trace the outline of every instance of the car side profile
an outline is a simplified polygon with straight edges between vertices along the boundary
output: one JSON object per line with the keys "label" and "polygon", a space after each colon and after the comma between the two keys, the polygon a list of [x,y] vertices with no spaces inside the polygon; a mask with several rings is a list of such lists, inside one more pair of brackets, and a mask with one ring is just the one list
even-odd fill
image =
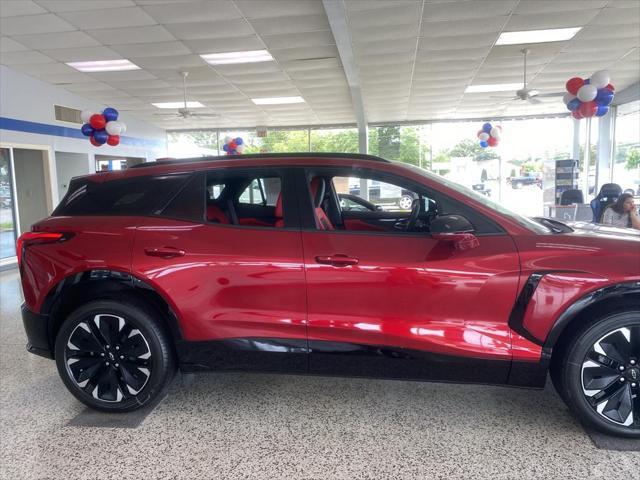
{"label": "car side profile", "polygon": [[[23,318],[30,352],[54,359],[63,382],[74,396],[94,409],[124,413],[154,401],[167,390],[175,371],[251,371],[464,382],[542,388],[549,373],[561,397],[581,422],[610,434],[640,439],[640,236],[616,234],[616,230],[575,230],[561,223],[521,217],[481,195],[421,169],[367,155],[347,154],[265,154],[146,163],[121,172],[104,172],[74,179],[56,211],[19,238],[17,246],[24,299]],[[368,185],[375,181],[396,187],[413,198],[409,210],[380,208],[375,199],[354,195],[352,185]]]}

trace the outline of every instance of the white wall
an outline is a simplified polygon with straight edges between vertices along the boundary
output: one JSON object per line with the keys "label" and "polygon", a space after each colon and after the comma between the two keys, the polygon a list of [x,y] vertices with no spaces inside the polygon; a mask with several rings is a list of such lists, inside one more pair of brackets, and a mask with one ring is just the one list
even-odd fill
{"label": "white wall", "polygon": [[66,194],[71,178],[88,174],[89,170],[87,154],[64,152],[55,152],[56,164],[57,187],[58,195],[60,199]]}
{"label": "white wall", "polygon": [[[48,147],[52,157],[50,168],[52,200],[55,205],[58,201],[58,192],[56,175],[55,152],[60,151],[87,154],[87,172],[95,172],[94,154],[105,154],[128,157],[142,157],[150,161],[167,156],[166,131],[146,123],[124,111],[118,118],[127,124],[125,136],[154,143],[141,145],[128,145],[123,143],[116,147],[105,146],[95,147],[90,144],[87,138],[73,138],[0,129],[0,144],[36,145]],[[87,109],[99,111],[108,106],[78,96],[56,86],[51,85],[0,65],[0,117],[60,126],[79,130],[79,125],[55,120],[54,104],[82,110]],[[117,109],[119,105],[108,105]]]}

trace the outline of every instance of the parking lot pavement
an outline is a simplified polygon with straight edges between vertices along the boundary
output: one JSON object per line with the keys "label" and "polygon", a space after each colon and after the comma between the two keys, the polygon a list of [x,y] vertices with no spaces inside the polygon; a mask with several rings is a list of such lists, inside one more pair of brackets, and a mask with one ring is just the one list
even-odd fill
{"label": "parking lot pavement", "polygon": [[640,452],[622,452],[598,449],[566,409],[550,386],[540,391],[497,387],[338,378],[237,374],[196,375],[190,383],[176,379],[167,398],[139,422],[117,425],[71,421],[87,412],[65,389],[52,361],[26,353],[19,311],[21,299],[16,271],[0,273],[0,479],[164,479],[275,478],[350,479],[388,478],[411,479],[578,479],[591,478],[631,480],[640,478]]}

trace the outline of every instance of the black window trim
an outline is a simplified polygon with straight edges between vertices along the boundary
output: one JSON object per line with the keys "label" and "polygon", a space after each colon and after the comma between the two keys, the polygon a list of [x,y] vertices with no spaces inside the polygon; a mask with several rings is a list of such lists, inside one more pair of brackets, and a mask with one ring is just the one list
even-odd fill
{"label": "black window trim", "polygon": [[[471,206],[467,206],[445,194],[435,190],[406,177],[393,173],[385,172],[369,167],[309,165],[311,166],[294,167],[298,172],[296,177],[298,189],[299,212],[302,231],[335,234],[407,237],[425,236],[425,232],[405,232],[399,231],[385,232],[346,230],[321,230],[317,228],[312,200],[308,186],[309,182],[314,175],[339,176],[356,176],[366,173],[395,185],[400,182],[412,189],[412,191],[430,191],[434,193],[434,197],[442,197],[455,205],[462,205],[495,227],[499,231],[484,233],[475,233],[479,237],[492,237],[509,235],[501,225]],[[345,175],[346,172],[358,175]]]}

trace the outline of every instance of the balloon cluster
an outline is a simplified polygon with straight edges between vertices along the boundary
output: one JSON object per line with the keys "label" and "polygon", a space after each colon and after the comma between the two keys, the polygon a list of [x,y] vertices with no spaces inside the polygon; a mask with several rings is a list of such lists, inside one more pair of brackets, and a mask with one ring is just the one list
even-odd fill
{"label": "balloon cluster", "polygon": [[480,141],[480,145],[482,148],[493,147],[497,146],[501,138],[502,130],[502,126],[496,126],[494,127],[488,122],[483,124],[482,128],[477,132],[477,136]]}
{"label": "balloon cluster", "polygon": [[126,131],[126,126],[122,121],[117,121],[118,115],[118,111],[111,107],[107,107],[100,114],[93,111],[85,110],[81,112],[81,118],[84,123],[81,128],[82,134],[88,137],[92,145],[98,147],[106,143],[111,146],[117,146],[120,142],[120,135]]}
{"label": "balloon cluster", "polygon": [[244,143],[242,137],[231,138],[233,137],[225,136],[224,141],[223,150],[229,155],[235,155],[242,154],[244,149]]}
{"label": "balloon cluster", "polygon": [[586,118],[596,116],[600,117],[606,115],[613,100],[615,89],[610,83],[609,73],[605,70],[596,71],[589,79],[583,79],[579,77],[574,77],[568,80],[566,84],[566,89],[568,93],[564,94],[563,100],[568,110],[572,112],[572,116],[576,119]]}

